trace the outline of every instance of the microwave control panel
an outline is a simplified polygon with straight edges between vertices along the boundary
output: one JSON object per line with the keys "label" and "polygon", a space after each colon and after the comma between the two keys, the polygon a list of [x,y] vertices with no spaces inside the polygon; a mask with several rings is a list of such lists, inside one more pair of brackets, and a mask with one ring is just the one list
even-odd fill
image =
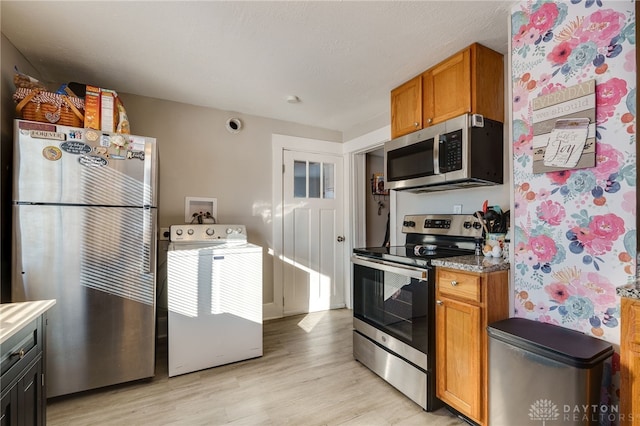
{"label": "microwave control panel", "polygon": [[462,130],[458,130],[440,136],[439,144],[440,144],[439,150],[440,154],[439,162],[440,172],[443,173],[462,169],[462,158],[463,154],[462,137]]}

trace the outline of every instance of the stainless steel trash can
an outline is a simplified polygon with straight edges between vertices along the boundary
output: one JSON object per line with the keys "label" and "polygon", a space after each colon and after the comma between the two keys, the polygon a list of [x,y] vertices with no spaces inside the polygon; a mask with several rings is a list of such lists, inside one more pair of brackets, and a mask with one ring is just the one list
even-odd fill
{"label": "stainless steel trash can", "polygon": [[487,329],[489,337],[489,426],[538,425],[597,425],[601,417],[610,415],[600,405],[600,396],[603,362],[613,354],[613,346],[607,342],[562,327],[521,318],[510,318],[489,325]]}

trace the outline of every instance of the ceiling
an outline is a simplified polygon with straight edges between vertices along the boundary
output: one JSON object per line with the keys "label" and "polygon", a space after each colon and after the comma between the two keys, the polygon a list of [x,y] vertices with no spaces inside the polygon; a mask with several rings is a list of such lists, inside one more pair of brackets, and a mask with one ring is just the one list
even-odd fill
{"label": "ceiling", "polygon": [[[133,94],[299,123],[343,132],[389,112],[389,92],[393,88],[474,42],[478,42],[505,54],[508,46],[508,23],[513,1],[301,1],[13,1],[1,0],[1,31],[38,71],[45,82],[80,82]],[[287,96],[299,96],[301,103],[288,103]]]}

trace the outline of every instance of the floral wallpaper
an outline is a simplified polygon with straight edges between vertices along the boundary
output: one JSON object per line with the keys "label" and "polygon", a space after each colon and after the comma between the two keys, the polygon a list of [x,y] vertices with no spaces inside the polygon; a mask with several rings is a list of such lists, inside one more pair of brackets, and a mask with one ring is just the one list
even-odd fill
{"label": "floral wallpaper", "polygon": [[[522,2],[512,10],[512,109],[514,185],[514,222],[512,226],[514,297],[515,315],[580,331],[616,344],[620,341],[619,329],[620,301],[614,289],[636,277],[636,215],[637,201],[636,178],[636,107],[635,18],[633,1],[580,0],[540,1]],[[596,167],[537,174],[532,173],[533,150],[532,99],[593,79],[596,79]],[[616,373],[617,353],[611,367],[610,376]]]}

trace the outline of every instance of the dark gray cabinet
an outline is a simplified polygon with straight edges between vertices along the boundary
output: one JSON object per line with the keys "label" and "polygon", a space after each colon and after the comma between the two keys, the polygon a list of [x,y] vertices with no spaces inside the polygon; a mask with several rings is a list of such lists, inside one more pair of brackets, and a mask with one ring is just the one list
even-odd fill
{"label": "dark gray cabinet", "polygon": [[46,424],[46,401],[44,375],[45,330],[46,318],[42,315],[32,321],[1,345],[0,350],[0,365],[1,401],[0,426],[41,426]]}

